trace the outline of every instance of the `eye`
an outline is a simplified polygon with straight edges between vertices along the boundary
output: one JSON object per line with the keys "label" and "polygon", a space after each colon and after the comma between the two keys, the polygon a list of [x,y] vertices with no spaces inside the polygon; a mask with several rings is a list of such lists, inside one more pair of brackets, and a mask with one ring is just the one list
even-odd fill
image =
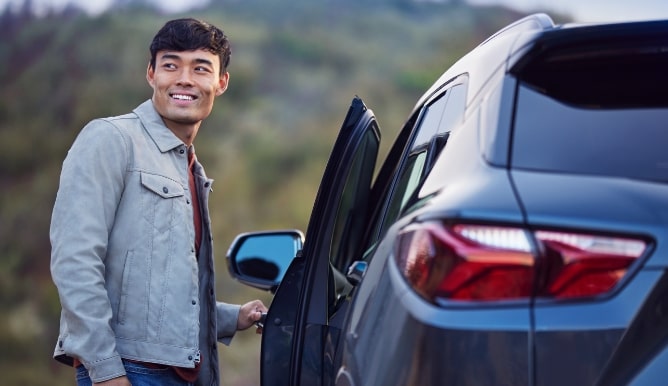
{"label": "eye", "polygon": [[162,63],[162,68],[169,70],[172,69],[176,69],[176,65],[173,63],[164,63],[163,65]]}
{"label": "eye", "polygon": [[195,71],[200,72],[206,72],[208,73],[212,71],[207,67],[203,66],[197,66],[195,69]]}

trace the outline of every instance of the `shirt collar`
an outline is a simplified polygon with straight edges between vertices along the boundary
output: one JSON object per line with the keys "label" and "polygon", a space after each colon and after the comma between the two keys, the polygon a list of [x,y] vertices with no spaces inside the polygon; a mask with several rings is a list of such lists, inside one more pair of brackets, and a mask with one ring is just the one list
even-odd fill
{"label": "shirt collar", "polygon": [[173,132],[166,127],[162,118],[155,109],[152,101],[149,99],[137,107],[133,111],[139,118],[151,138],[160,150],[163,153],[171,150],[184,144]]}

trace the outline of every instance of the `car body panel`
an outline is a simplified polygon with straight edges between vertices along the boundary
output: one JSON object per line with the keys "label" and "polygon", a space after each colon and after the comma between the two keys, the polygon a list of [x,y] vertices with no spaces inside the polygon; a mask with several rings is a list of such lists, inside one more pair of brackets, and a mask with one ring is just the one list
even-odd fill
{"label": "car body panel", "polygon": [[630,281],[611,297],[597,301],[536,305],[533,312],[535,323],[534,341],[536,378],[536,385],[593,385],[603,373],[612,357],[628,327],[633,323],[642,305],[638,300],[644,298],[651,293],[663,274],[661,270],[644,270],[635,274],[634,280]]}
{"label": "car body panel", "polygon": [[278,386],[295,384],[290,377],[291,357],[295,328],[295,321],[297,317],[297,303],[300,296],[300,290],[303,280],[305,260],[298,255],[291,263],[275,295],[267,314],[262,334],[260,367],[261,375],[261,384],[267,386]]}
{"label": "car body panel", "polygon": [[656,385],[665,383],[665,371],[668,358],[668,313],[664,311],[668,309],[668,276],[665,270],[653,270],[659,277],[653,291],[649,296],[618,344],[604,371],[594,384],[598,386],[626,386],[643,386]]}
{"label": "car body panel", "polygon": [[654,182],[635,181],[627,179],[578,175],[572,175],[513,170],[512,175],[521,202],[527,213],[527,222],[532,226],[545,226],[588,230],[605,231],[643,238],[656,245],[657,250],[643,263],[647,267],[668,267],[668,246],[658,242],[665,238],[665,227],[668,220],[668,185]]}
{"label": "car body panel", "polygon": [[646,298],[651,294],[661,277],[666,266],[667,246],[661,239],[665,239],[665,225],[668,221],[668,186],[654,182],[640,181],[618,178],[588,176],[584,175],[549,174],[530,171],[513,170],[512,175],[521,201],[528,214],[527,222],[532,227],[604,232],[642,238],[648,241],[650,247],[645,254],[630,271],[617,289],[602,299],[584,302],[542,303],[538,302],[534,308],[536,368],[536,386],[568,385],[591,385],[600,377],[627,328],[633,323]]}

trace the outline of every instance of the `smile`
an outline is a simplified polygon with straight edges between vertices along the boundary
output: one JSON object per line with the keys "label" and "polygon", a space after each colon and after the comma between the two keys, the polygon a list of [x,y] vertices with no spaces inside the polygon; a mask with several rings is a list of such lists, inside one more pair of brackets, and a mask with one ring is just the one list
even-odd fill
{"label": "smile", "polygon": [[196,99],[197,98],[191,95],[179,94],[170,94],[171,98],[178,100],[188,101],[192,101]]}

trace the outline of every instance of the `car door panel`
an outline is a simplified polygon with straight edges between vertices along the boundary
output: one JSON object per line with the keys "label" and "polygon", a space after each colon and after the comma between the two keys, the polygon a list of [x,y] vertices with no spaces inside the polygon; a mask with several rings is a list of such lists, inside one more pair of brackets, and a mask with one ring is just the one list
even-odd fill
{"label": "car door panel", "polygon": [[352,261],[361,239],[362,230],[355,228],[364,225],[374,168],[380,140],[379,130],[374,115],[364,104],[360,98],[354,97],[326,167],[308,226],[303,251],[292,263],[276,293],[268,314],[263,335],[261,359],[262,373],[262,385],[317,385],[326,384],[322,378],[333,380],[334,362],[340,334],[342,313],[333,312],[336,310],[346,312],[336,288],[346,288],[335,284],[335,277],[344,274],[348,264]]}
{"label": "car door panel", "polygon": [[292,344],[294,333],[294,322],[296,318],[296,305],[299,301],[301,284],[303,280],[304,270],[304,260],[299,254],[291,263],[280,285],[277,290],[268,312],[263,330],[261,349],[261,385],[266,386],[282,386],[291,384],[289,374]]}

